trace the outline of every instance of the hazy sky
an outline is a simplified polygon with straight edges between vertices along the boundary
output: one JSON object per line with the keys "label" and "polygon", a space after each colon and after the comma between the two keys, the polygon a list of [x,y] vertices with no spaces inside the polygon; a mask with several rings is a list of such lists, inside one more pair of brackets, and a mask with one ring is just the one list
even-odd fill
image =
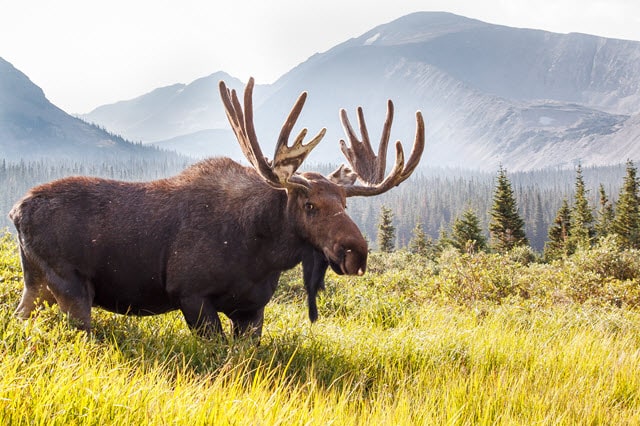
{"label": "hazy sky", "polygon": [[73,113],[87,112],[100,105],[138,96],[155,88],[175,83],[186,83],[220,70],[245,80],[252,74],[259,83],[270,83],[315,53],[326,51],[335,45],[406,14],[418,11],[446,11],[496,24],[561,32],[578,32],[640,41],[640,0],[555,0],[539,1],[517,0],[400,0],[366,1],[336,0],[214,1],[117,0],[103,1],[73,0],[0,0],[0,57],[10,62],[43,89],[49,100],[66,111]]}

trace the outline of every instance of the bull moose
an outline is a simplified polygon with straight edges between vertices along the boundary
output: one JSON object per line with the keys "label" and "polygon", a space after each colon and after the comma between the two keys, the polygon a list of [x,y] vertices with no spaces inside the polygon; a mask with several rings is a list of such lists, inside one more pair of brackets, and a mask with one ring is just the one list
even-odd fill
{"label": "bull moose", "polygon": [[308,144],[302,144],[308,130],[303,129],[290,147],[287,141],[308,96],[303,92],[295,103],[280,132],[273,160],[268,160],[260,149],[253,122],[252,93],[255,80],[250,79],[244,90],[244,110],[236,93],[220,81],[219,88],[227,117],[250,166],[244,166],[228,158],[210,158],[192,165],[176,176],[148,182],[126,182],[89,177],[68,177],[32,188],[12,209],[9,216],[16,226],[24,278],[24,291],[15,315],[25,320],[42,302],[55,303],[83,330],[90,331],[92,305],[120,314],[153,315],[179,309],[190,327],[202,336],[211,337],[223,333],[219,312],[230,318],[234,335],[248,334],[259,338],[262,331],[264,308],[274,293],[281,273],[302,262],[311,322],[317,318],[316,292],[324,286],[324,274],[330,266],[337,274],[361,275],[365,272],[368,248],[361,232],[345,211],[347,196],[377,196],[407,179],[417,166],[424,148],[424,123],[420,111],[416,113],[417,128],[413,149],[406,164],[401,142],[396,142],[396,161],[392,171],[385,177],[386,153],[393,116],[393,103],[389,103],[378,155],[372,151],[361,107],[357,111],[362,140],[357,138],[344,110],[339,113],[350,144],[340,141],[341,148],[352,168],[342,166],[327,178],[315,172],[298,173],[297,169],[325,134],[324,127]]}

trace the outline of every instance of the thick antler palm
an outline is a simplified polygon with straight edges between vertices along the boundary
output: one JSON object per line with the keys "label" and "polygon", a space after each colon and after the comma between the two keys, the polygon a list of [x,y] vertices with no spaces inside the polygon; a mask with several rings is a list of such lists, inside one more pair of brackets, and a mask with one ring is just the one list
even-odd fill
{"label": "thick antler palm", "polygon": [[393,116],[393,103],[389,99],[386,117],[377,156],[375,154],[371,146],[362,108],[358,107],[357,111],[359,128],[362,135],[362,142],[358,139],[348,119],[346,111],[342,109],[339,114],[345,131],[350,143],[349,147],[344,140],[340,141],[342,151],[360,180],[366,185],[343,185],[348,196],[371,196],[383,193],[398,185],[409,177],[418,165],[424,149],[425,137],[424,121],[420,111],[415,112],[417,125],[415,139],[412,151],[406,164],[404,158],[404,152],[400,141],[396,141],[396,160],[393,169],[385,179],[386,156]]}
{"label": "thick antler palm", "polygon": [[254,85],[254,79],[250,78],[244,93],[244,112],[235,91],[228,89],[222,80],[219,84],[220,93],[228,119],[246,158],[261,176],[271,185],[277,188],[308,187],[306,180],[295,173],[311,151],[320,141],[326,132],[324,127],[308,144],[303,144],[303,140],[307,133],[307,128],[302,129],[294,141],[292,146],[288,145],[290,134],[300,114],[305,102],[307,93],[303,92],[297,100],[282,127],[276,146],[273,162],[269,162],[263,154],[258,142],[253,121],[252,93]]}

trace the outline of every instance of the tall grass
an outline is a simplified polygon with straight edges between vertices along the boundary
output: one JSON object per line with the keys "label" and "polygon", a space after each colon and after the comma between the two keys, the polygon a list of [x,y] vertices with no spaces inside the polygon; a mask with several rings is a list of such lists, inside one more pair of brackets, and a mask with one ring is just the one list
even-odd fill
{"label": "tall grass", "polygon": [[[522,264],[505,258],[452,256],[436,265],[409,255],[372,256],[371,271],[363,278],[328,276],[327,289],[319,298],[320,321],[309,325],[299,270],[285,274],[275,299],[267,306],[264,337],[259,347],[242,340],[205,341],[190,334],[179,313],[146,318],[124,317],[94,309],[95,332],[91,337],[75,331],[54,306],[24,323],[11,317],[21,290],[19,266],[13,243],[5,237],[0,253],[0,424],[88,424],[293,424],[316,425],[407,424],[640,424],[640,314],[626,299],[621,307],[596,291],[592,297],[573,298],[568,276],[576,262],[587,268],[583,259],[556,265]],[[463,284],[463,276],[475,290],[462,297],[454,291]],[[619,280],[609,277],[607,282],[632,287],[635,278]]]}

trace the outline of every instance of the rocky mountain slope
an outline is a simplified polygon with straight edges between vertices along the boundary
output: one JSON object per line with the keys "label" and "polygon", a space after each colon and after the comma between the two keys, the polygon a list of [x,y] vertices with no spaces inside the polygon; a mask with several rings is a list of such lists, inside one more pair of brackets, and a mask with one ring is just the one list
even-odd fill
{"label": "rocky mountain slope", "polygon": [[[372,139],[377,139],[384,120],[387,98],[395,100],[396,115],[392,136],[410,145],[415,129],[414,110],[421,109],[427,121],[428,145],[424,165],[495,170],[501,163],[511,171],[551,167],[570,167],[578,162],[587,165],[613,164],[640,157],[640,42],[609,39],[582,34],[557,34],[544,31],[504,27],[445,13],[424,12],[412,14],[375,28],[326,52],[314,55],[270,85],[256,88],[256,127],[265,152],[270,153],[282,123],[298,94],[305,89],[310,94],[297,127],[306,126],[312,134],[326,125],[328,134],[309,159],[319,162],[342,162],[337,142],[343,135],[338,115],[339,108],[346,108],[355,122],[355,106],[363,105]],[[131,139],[159,143],[171,138],[175,148],[210,156],[211,151],[203,148],[203,131],[218,129],[211,142],[218,152],[227,144],[234,157],[237,152],[217,95],[216,80],[223,79],[233,87],[242,88],[242,83],[227,75],[218,73],[189,84],[162,88],[138,98],[99,108],[83,117]]]}

